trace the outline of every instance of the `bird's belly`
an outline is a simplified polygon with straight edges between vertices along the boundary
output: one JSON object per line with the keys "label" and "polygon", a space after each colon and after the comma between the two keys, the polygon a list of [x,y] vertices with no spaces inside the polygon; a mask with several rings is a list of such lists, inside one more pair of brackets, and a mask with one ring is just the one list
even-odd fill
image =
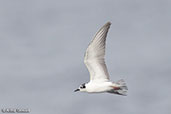
{"label": "bird's belly", "polygon": [[112,88],[109,86],[105,84],[106,85],[95,85],[88,88],[87,87],[87,92],[92,93],[100,93],[110,91]]}

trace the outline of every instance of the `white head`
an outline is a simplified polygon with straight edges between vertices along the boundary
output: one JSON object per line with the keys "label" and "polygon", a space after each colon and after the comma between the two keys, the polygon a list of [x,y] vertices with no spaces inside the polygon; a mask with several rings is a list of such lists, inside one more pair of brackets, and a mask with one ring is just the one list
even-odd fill
{"label": "white head", "polygon": [[86,83],[84,83],[80,85],[78,89],[74,90],[74,92],[81,91],[86,91]]}

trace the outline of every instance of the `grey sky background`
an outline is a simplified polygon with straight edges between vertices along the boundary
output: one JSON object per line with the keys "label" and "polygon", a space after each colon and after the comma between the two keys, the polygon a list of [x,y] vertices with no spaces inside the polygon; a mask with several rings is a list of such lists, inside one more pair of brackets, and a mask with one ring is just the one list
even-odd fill
{"label": "grey sky background", "polygon": [[[171,114],[171,24],[171,1],[167,0],[87,0],[83,1],[79,0],[29,0],[4,0],[0,2],[0,92],[0,108],[27,108],[31,109],[31,114]],[[108,34],[106,50],[106,63],[110,74],[111,80],[116,81],[123,78],[127,83],[129,89],[127,97],[120,96],[106,93],[100,94],[74,93],[73,90],[83,83],[89,81],[89,74],[83,62],[84,53],[90,41],[101,26],[108,21],[112,21],[112,25]]]}

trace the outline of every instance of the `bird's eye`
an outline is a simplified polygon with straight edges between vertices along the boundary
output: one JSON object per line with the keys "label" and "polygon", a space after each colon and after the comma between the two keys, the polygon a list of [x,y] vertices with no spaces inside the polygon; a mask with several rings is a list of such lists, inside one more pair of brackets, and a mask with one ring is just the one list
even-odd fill
{"label": "bird's eye", "polygon": [[82,84],[80,87],[81,89],[86,88],[85,84]]}

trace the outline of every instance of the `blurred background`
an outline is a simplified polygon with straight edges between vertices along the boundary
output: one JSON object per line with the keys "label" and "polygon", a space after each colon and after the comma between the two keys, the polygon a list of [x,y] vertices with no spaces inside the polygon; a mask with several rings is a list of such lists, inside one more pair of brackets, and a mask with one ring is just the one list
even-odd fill
{"label": "blurred background", "polygon": [[[32,114],[115,114],[171,114],[171,38],[171,0],[87,0],[83,1],[79,0],[20,0],[4,0],[0,2],[0,108],[29,108]],[[128,86],[129,90],[127,97],[106,93],[100,94],[76,93],[72,92],[81,84],[89,81],[89,74],[83,62],[84,53],[89,43],[98,29],[108,21],[113,22],[107,38],[106,55],[106,63],[108,67],[109,73],[112,81],[116,81],[120,79],[124,79]]]}

